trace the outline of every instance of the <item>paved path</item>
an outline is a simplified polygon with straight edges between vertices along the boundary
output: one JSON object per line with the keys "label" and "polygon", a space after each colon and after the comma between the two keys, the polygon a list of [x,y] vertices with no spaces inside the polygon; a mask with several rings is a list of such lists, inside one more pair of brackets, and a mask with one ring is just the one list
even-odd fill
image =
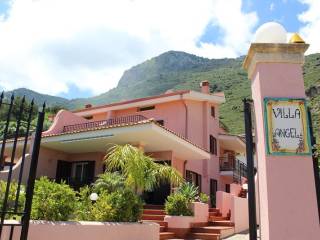
{"label": "paved path", "polygon": [[249,240],[249,233],[247,232],[243,232],[245,233],[240,233],[227,238],[224,239],[226,240]]}
{"label": "paved path", "polygon": [[[240,233],[224,239],[225,240],[249,240],[249,232],[247,231]],[[258,235],[257,239],[260,239],[259,235],[259,231],[258,229],[257,235]]]}

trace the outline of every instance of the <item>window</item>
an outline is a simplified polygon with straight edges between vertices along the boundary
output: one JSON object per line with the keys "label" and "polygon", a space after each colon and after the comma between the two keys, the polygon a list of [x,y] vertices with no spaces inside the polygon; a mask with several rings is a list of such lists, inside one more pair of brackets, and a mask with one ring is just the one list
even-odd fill
{"label": "window", "polygon": [[159,125],[164,126],[164,120],[158,120],[156,121]]}
{"label": "window", "polygon": [[200,192],[201,190],[201,178],[202,178],[200,174],[197,173],[192,171],[186,170],[186,181],[187,181],[194,184],[196,186],[198,186],[199,190]]}
{"label": "window", "polygon": [[84,118],[88,120],[94,119],[93,118],[93,116],[91,115],[89,116],[85,116]]}
{"label": "window", "polygon": [[210,142],[210,153],[216,155],[217,155],[217,142],[216,138],[211,135],[210,136],[209,140]]}
{"label": "window", "polygon": [[210,179],[210,195],[211,203],[212,207],[216,207],[216,193],[218,189],[218,183],[216,179]]}
{"label": "window", "polygon": [[211,106],[211,116],[215,118],[215,107],[213,106]]}
{"label": "window", "polygon": [[139,111],[143,111],[154,110],[155,108],[154,104],[153,106],[140,107],[138,110]]}
{"label": "window", "polygon": [[88,162],[77,162],[79,163],[74,163],[72,167],[72,178],[76,181],[83,182],[87,179],[88,167]]}
{"label": "window", "polygon": [[226,184],[225,187],[225,191],[228,193],[230,193],[230,184]]}

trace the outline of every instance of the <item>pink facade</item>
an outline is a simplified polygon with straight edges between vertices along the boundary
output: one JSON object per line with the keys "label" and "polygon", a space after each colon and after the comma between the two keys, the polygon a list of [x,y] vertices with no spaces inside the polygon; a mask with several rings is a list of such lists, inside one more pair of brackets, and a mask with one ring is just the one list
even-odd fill
{"label": "pink facade", "polygon": [[37,177],[46,176],[51,179],[64,180],[71,185],[75,178],[82,178],[81,173],[90,169],[90,178],[87,183],[91,182],[104,171],[104,157],[112,144],[131,144],[140,148],[160,163],[165,162],[176,168],[184,177],[198,185],[201,191],[208,194],[214,194],[218,190],[224,191],[231,188],[227,186],[234,181],[232,171],[227,171],[221,176],[220,161],[219,157],[228,152],[229,156],[226,163],[233,162],[237,153],[239,152],[239,148],[233,148],[233,143],[242,145],[240,152],[244,152],[245,145],[239,137],[229,135],[227,140],[220,139],[221,134],[227,135],[219,126],[219,105],[225,101],[222,93],[212,94],[208,92],[208,82],[204,82],[201,92],[191,91],[181,91],[166,93],[162,95],[138,99],[112,104],[94,107],[89,105],[84,108],[73,112],[62,110],[55,116],[52,126],[43,135],[38,166]]}

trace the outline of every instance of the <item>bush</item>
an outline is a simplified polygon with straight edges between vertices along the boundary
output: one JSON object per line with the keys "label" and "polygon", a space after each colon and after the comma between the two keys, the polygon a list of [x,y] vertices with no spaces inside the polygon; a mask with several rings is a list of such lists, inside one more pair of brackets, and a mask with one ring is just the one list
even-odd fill
{"label": "bush", "polygon": [[165,206],[165,210],[168,215],[177,216],[189,216],[193,215],[193,213],[190,208],[190,200],[184,195],[180,193],[176,193],[169,195],[166,201]]}
{"label": "bush", "polygon": [[185,196],[187,200],[191,202],[196,200],[196,198],[198,195],[199,190],[198,187],[193,184],[194,183],[185,182],[178,188],[177,193],[179,193]]}
{"label": "bush", "polygon": [[204,203],[208,203],[209,199],[209,196],[204,193],[200,193],[199,196],[199,198],[200,202]]}
{"label": "bush", "polygon": [[99,175],[99,177],[93,185],[93,191],[97,193],[106,192],[110,193],[120,189],[124,189],[125,187],[125,181],[124,177],[117,172],[106,172],[103,174]]}
{"label": "bush", "polygon": [[[14,211],[16,196],[18,188],[18,184],[15,182],[11,182],[10,186],[9,191],[7,206],[7,211]],[[24,208],[25,198],[25,188],[22,184],[20,187],[19,201],[18,199],[17,206],[17,212],[23,212]],[[0,181],[0,210],[2,209],[4,200],[7,183],[3,181]],[[6,219],[16,218],[18,216],[15,216],[11,214],[6,214]]]}
{"label": "bush", "polygon": [[132,191],[128,189],[123,189],[125,190],[121,190],[114,192],[110,193],[104,192],[100,194],[98,199],[95,204],[93,204],[91,212],[91,218],[96,221],[122,222],[136,222],[140,218],[142,211],[143,204],[140,198]]}
{"label": "bush", "polygon": [[31,219],[38,220],[65,221],[70,219],[75,211],[76,203],[76,192],[67,185],[63,183],[57,183],[50,181],[47,177],[42,177],[41,179],[36,181],[35,185],[31,215]]}
{"label": "bush", "polygon": [[77,197],[76,208],[75,215],[75,219],[79,221],[89,221],[93,220],[91,215],[92,205],[93,205],[91,200],[90,199],[91,190],[90,187],[86,186],[82,188],[81,187]]}

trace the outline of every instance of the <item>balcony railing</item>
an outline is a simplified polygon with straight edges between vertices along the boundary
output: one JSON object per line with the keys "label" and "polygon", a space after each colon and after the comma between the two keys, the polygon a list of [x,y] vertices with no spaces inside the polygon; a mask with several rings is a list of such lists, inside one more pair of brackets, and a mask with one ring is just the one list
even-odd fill
{"label": "balcony railing", "polygon": [[141,115],[131,115],[129,116],[118,117],[114,118],[105,120],[95,121],[71,125],[67,125],[63,127],[63,132],[70,132],[83,130],[96,128],[100,127],[104,127],[114,125],[132,123],[136,123],[140,121],[146,120],[147,118]]}
{"label": "balcony railing", "polygon": [[247,165],[234,157],[220,157],[220,171],[232,171],[233,173],[233,178],[235,182],[241,182],[241,178],[243,177],[247,178]]}

